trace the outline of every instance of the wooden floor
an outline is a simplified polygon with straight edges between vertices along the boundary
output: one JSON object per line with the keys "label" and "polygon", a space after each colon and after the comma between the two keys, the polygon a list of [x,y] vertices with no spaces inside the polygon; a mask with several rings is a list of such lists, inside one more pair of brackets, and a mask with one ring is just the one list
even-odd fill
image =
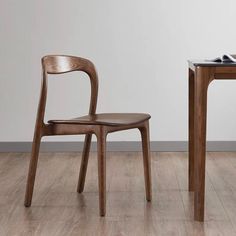
{"label": "wooden floor", "polygon": [[187,191],[187,153],[152,153],[153,200],[150,204],[145,201],[142,159],[141,152],[127,152],[113,153],[109,152],[107,156],[107,216],[103,218],[99,217],[97,177],[97,164],[96,153],[92,153],[90,158],[84,194],[77,194],[76,189],[81,153],[42,153],[39,158],[39,163],[33,200],[31,208],[24,208],[23,202],[29,159],[29,154],[13,153],[0,154],[0,235],[4,236],[23,235],[21,236],[34,235],[52,236],[57,235],[73,235],[80,236],[93,235],[100,236],[113,235],[117,236],[162,235],[214,235],[236,235],[236,153],[207,153],[206,201],[206,217],[205,223],[193,222],[193,194]]}

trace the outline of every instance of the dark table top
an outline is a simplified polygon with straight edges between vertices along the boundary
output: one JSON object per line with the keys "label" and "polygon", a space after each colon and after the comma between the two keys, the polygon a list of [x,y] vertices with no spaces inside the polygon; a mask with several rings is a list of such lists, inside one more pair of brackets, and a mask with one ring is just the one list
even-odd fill
{"label": "dark table top", "polygon": [[213,62],[209,60],[188,60],[189,66],[191,67],[195,66],[216,67],[228,67],[232,66],[232,67],[236,66],[236,63],[231,63],[233,62],[228,63],[218,62]]}

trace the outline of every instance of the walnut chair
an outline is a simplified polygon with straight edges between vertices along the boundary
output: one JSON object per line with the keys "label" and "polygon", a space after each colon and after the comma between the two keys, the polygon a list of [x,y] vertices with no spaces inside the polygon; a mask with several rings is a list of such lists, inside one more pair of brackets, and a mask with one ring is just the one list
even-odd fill
{"label": "walnut chair", "polygon": [[[86,59],[78,57],[61,55],[49,55],[42,58],[42,82],[41,93],[39,102],[33,141],[31,158],[29,166],[28,178],[27,182],[25,198],[25,206],[30,208],[32,199],[34,185],[41,139],[43,136],[60,135],[66,135],[85,134],[85,139],[80,169],[77,191],[81,193],[83,192],[87,167],[91,142],[92,134],[95,134],[97,138],[98,168],[99,200],[100,216],[105,216],[106,210],[106,138],[108,133],[123,130],[138,128],[141,133],[143,154],[144,175],[145,179],[146,197],[147,201],[151,201],[151,170],[150,155],[149,132],[149,123],[150,115],[139,113],[107,113],[97,114],[96,110],[98,90],[98,77],[93,63]],[[44,121],[47,91],[47,74],[60,74],[74,71],[83,71],[89,76],[91,84],[91,96],[89,114],[81,117],[67,120],[49,120],[46,124]]]}

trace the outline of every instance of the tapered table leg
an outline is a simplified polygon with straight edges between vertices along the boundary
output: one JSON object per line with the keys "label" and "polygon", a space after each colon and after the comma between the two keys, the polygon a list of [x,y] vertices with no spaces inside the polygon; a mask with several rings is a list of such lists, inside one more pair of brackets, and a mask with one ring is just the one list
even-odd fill
{"label": "tapered table leg", "polygon": [[210,72],[208,68],[200,67],[196,69],[196,73],[194,81],[194,139],[194,143],[193,147],[194,153],[193,152],[194,158],[194,219],[198,221],[204,221],[204,209],[205,187],[205,173],[206,151],[206,134],[207,100],[207,92],[208,86],[210,82]]}
{"label": "tapered table leg", "polygon": [[189,155],[189,164],[188,181],[188,185],[189,191],[194,191],[194,73],[190,68],[189,70],[189,130],[189,149],[188,147]]}

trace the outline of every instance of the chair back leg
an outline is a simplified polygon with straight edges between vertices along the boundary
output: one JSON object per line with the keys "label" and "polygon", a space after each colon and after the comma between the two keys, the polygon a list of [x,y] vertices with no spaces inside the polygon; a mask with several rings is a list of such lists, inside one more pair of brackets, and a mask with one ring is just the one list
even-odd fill
{"label": "chair back leg", "polygon": [[26,207],[30,207],[31,205],[32,198],[33,194],[34,185],[36,172],[38,160],[39,151],[40,147],[41,137],[40,132],[38,132],[36,131],[35,133],[33,142],[32,147],[31,158],[29,166],[28,176],[26,189],[25,196],[25,200],[24,204]]}
{"label": "chair back leg", "polygon": [[92,134],[86,134],[84,143],[84,147],[83,150],[81,163],[80,168],[79,178],[78,182],[77,191],[78,193],[82,193],[84,189],[85,180],[86,176],[88,161],[90,149],[91,144]]}
{"label": "chair back leg", "polygon": [[144,173],[145,183],[146,197],[147,201],[151,201],[152,197],[152,193],[151,188],[152,190],[151,183],[151,161],[150,148],[149,125],[149,121],[147,121],[143,124],[145,125],[141,128],[140,129],[142,141],[143,157]]}

